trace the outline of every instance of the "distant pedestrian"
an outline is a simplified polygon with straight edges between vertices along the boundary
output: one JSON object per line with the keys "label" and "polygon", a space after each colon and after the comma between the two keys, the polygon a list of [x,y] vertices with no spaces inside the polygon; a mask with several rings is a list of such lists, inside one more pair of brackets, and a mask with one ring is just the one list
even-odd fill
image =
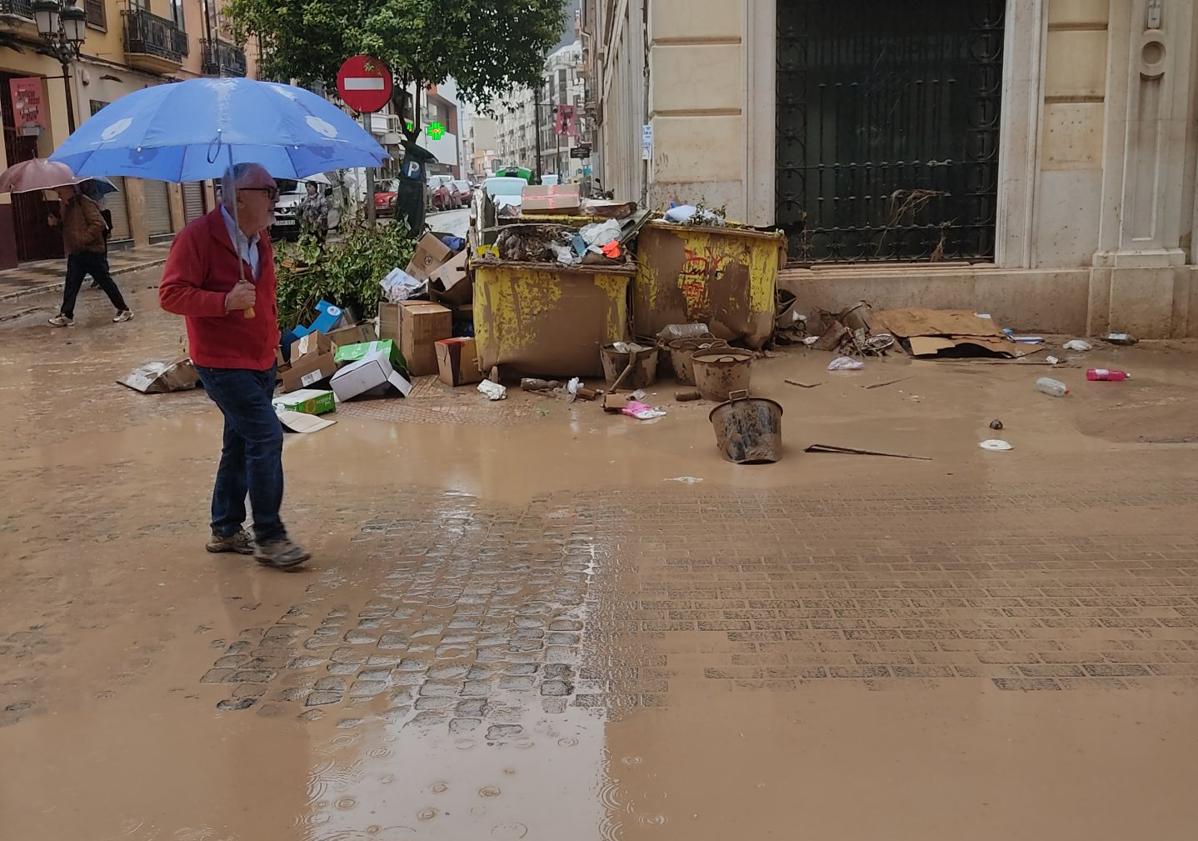
{"label": "distant pedestrian", "polygon": [[108,296],[117,312],[112,321],[120,323],[130,320],[133,316],[120,291],[110,274],[107,253],[107,226],[97,203],[80,192],[76,186],[69,185],[56,188],[60,201],[59,213],[50,215],[48,222],[61,227],[67,258],[67,270],[63,301],[59,314],[48,320],[51,325],[57,327],[73,327],[75,303],[85,276],[90,274]]}
{"label": "distant pedestrian", "polygon": [[[257,164],[237,164],[222,178],[221,207],[188,224],[176,237],[164,269],[159,295],[162,309],[186,317],[191,356],[205,389],[224,416],[223,446],[212,499],[211,536],[207,551],[253,554],[261,563],[278,568],[295,567],[311,556],[289,539],[280,515],[284,486],[282,458],[283,431],[271,403],[276,381],[276,350],[279,344],[274,259],[268,230],[273,221],[278,187],[265,169]],[[253,513],[253,538],[244,528],[247,491]]]}
{"label": "distant pedestrian", "polygon": [[305,184],[306,194],[299,204],[299,213],[301,225],[304,231],[313,235],[322,243],[326,240],[328,229],[329,205],[327,197],[321,192],[320,185],[308,180]]}
{"label": "distant pedestrian", "polygon": [[[108,245],[113,227],[111,210],[106,209],[104,195],[100,188],[99,182],[93,179],[89,179],[78,184],[79,191],[82,195],[91,200],[97,205],[105,224],[104,238],[105,242],[105,256],[108,252]],[[96,289],[101,288],[100,283],[93,278],[91,286]]]}

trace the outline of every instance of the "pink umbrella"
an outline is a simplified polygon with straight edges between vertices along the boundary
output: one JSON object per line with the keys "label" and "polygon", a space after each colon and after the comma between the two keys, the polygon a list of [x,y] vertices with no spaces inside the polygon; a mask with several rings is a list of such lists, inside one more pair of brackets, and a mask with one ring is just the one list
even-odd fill
{"label": "pink umbrella", "polygon": [[[57,187],[76,184],[91,179],[77,176],[67,165],[46,159],[36,158],[15,164],[0,173],[0,192],[22,193],[51,190]],[[105,181],[114,189],[110,183]]]}

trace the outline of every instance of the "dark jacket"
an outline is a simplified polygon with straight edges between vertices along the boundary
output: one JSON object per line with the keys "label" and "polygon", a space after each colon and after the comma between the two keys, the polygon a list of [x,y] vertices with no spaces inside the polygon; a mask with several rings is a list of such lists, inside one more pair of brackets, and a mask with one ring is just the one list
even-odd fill
{"label": "dark jacket", "polygon": [[85,252],[105,253],[106,249],[105,234],[106,226],[97,203],[82,195],[76,195],[61,208],[60,219],[65,249],[68,254],[77,254]]}

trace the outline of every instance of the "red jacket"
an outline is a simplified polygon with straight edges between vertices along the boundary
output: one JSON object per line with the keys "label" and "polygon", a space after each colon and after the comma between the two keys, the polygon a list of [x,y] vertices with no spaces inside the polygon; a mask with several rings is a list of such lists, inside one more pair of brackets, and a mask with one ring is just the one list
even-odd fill
{"label": "red jacket", "polygon": [[[276,285],[273,251],[268,235],[264,230],[258,242],[260,273],[255,285],[257,292],[254,318],[246,319],[242,311],[225,312],[225,296],[239,280],[238,257],[230,238],[221,211],[217,209],[189,223],[176,237],[165,265],[159,292],[160,305],[168,312],[185,316],[191,357],[195,364],[206,367],[266,371],[275,364],[280,337],[277,318]],[[253,281],[253,275],[249,264],[243,262],[245,277]]]}

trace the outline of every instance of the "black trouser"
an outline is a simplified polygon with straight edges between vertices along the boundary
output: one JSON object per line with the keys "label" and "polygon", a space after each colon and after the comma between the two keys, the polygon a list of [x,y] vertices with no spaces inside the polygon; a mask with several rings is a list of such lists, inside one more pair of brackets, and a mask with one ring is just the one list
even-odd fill
{"label": "black trouser", "polygon": [[67,272],[61,314],[73,319],[76,299],[86,275],[91,275],[108,296],[114,307],[120,312],[128,309],[120,291],[110,274],[107,255],[103,253],[87,251],[69,255],[67,259]]}

